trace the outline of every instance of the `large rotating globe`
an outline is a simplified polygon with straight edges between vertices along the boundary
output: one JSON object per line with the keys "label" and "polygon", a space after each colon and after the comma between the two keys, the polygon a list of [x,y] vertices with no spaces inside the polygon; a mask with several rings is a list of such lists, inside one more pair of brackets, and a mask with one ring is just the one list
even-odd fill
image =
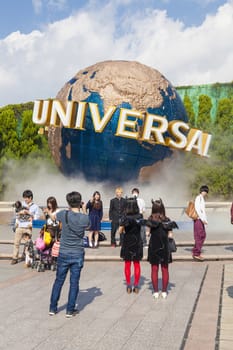
{"label": "large rotating globe", "polygon": [[[117,183],[137,179],[141,169],[171,156],[172,150],[165,146],[123,137],[115,136],[117,128],[120,108],[133,109],[145,113],[147,112],[167,118],[168,122],[174,120],[188,121],[184,106],[175,89],[167,79],[156,70],[137,62],[127,61],[104,61],[91,66],[80,71],[70,79],[58,93],[56,98],[62,102],[65,108],[68,100],[97,103],[100,115],[102,117],[111,105],[117,107],[116,111],[102,133],[97,133],[94,129],[93,122],[89,111],[87,110],[85,125],[85,130],[77,130],[63,127],[59,128],[50,127],[48,136],[50,148],[56,163],[64,174],[73,176],[82,175],[88,180],[106,181]],[[138,128],[142,126],[143,121],[138,119]]]}

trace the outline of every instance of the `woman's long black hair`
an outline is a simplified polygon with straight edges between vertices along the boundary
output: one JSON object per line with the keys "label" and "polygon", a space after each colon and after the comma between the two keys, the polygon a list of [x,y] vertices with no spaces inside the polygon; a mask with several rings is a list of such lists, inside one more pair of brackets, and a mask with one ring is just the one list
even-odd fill
{"label": "woman's long black hair", "polygon": [[161,198],[160,198],[156,200],[152,200],[152,209],[151,216],[154,217],[154,216],[158,217],[162,220],[164,220],[166,218],[165,207]]}
{"label": "woman's long black hair", "polygon": [[[92,204],[94,208],[99,210],[102,209],[102,204],[101,195],[99,191],[95,191],[93,194],[92,200]],[[97,200],[95,199],[95,195],[97,194],[99,195],[99,199]]]}
{"label": "woman's long black hair", "polygon": [[135,215],[139,214],[139,209],[136,198],[132,197],[134,198],[127,198],[126,205],[125,214],[128,215]]}

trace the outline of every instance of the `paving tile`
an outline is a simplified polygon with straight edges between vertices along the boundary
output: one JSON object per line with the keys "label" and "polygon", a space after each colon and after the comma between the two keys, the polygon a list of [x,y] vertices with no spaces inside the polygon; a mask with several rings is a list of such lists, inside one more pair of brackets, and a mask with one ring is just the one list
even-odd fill
{"label": "paving tile", "polygon": [[219,350],[232,350],[232,341],[221,340],[219,343]]}
{"label": "paving tile", "polygon": [[[123,350],[143,348],[147,350],[157,349],[161,350],[190,350],[195,349],[214,350],[215,346],[220,295],[222,266],[225,266],[220,337],[220,350],[233,350],[231,334],[231,309],[233,305],[233,263],[217,262],[211,262],[197,263],[193,261],[176,261],[169,266],[170,278],[168,299],[155,301],[152,297],[152,293],[150,277],[150,266],[146,261],[141,264],[142,272],[140,291],[138,295],[127,295],[125,289],[124,272],[124,264],[119,259],[120,248],[113,249],[104,247],[87,251],[88,255],[94,258],[97,254],[100,260],[102,255],[116,258],[116,262],[85,262],[80,282],[80,292],[78,300],[81,313],[69,321],[64,317],[68,291],[68,280],[64,283],[59,305],[59,313],[54,317],[48,317],[49,294],[56,274],[51,271],[40,273],[29,270],[24,270],[22,264],[11,266],[8,261],[0,261],[0,300],[4,300],[0,309],[0,350],[9,350],[19,348],[17,344],[24,344],[23,350],[65,350],[103,350],[108,349]],[[220,253],[226,256],[230,252],[223,246],[217,248],[208,246],[204,248],[204,254]],[[179,254],[190,258],[191,252],[191,247],[179,247]],[[198,294],[207,266],[208,270],[198,301]],[[181,241],[184,237],[179,232],[177,236]],[[180,347],[185,343],[183,337],[187,337],[184,349]],[[184,238],[192,238],[192,232]],[[190,332],[186,332],[192,320]],[[158,280],[161,286],[161,274]],[[194,317],[192,314],[196,302]],[[212,236],[217,239],[217,233]]]}

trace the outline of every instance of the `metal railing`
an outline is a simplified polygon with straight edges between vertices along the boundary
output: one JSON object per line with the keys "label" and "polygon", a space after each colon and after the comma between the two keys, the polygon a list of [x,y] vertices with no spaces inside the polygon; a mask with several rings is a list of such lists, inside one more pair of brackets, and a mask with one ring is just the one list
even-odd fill
{"label": "metal railing", "polygon": [[[184,212],[187,205],[181,205],[179,206],[166,206],[166,211],[167,215],[177,222],[178,226],[179,226],[179,230],[190,230],[192,225],[192,220],[189,219]],[[14,213],[13,202],[7,201],[0,201],[0,214],[8,214],[7,216],[9,220],[8,224],[13,226],[14,218]],[[212,211],[210,212],[222,211],[226,212],[230,209],[232,202],[221,202],[206,202],[206,208],[207,212]],[[101,225],[101,230],[105,231],[109,231],[111,228],[111,223],[108,218],[108,212],[109,208],[104,206],[104,216]],[[43,216],[43,211],[41,210],[41,215],[40,220],[33,220],[33,228],[41,228],[45,222]],[[151,211],[151,207],[147,207],[146,210],[145,217],[149,216]],[[38,206],[42,209],[45,206]],[[68,207],[59,207],[63,209]]]}

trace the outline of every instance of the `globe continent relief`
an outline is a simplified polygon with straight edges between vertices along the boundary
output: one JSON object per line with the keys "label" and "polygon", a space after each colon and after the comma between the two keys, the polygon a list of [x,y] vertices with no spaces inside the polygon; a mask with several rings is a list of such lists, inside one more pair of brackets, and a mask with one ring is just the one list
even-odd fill
{"label": "globe continent relief", "polygon": [[[129,61],[104,61],[81,70],[70,80],[64,86],[58,93],[56,97],[66,107],[68,101],[83,101],[97,103],[101,118],[110,106],[118,107],[101,134],[95,131],[89,108],[87,111],[85,123],[85,130],[80,130],[62,127],[50,127],[48,135],[50,149],[57,165],[65,175],[72,176],[82,175],[88,180],[108,181],[118,183],[138,178],[140,170],[144,167],[152,165],[171,156],[172,150],[165,146],[161,145],[123,137],[115,136],[120,112],[120,108],[133,109],[145,114],[146,112],[167,118],[168,122],[174,120],[181,120],[187,123],[188,119],[182,102],[174,87],[160,72],[141,63]],[[143,121],[138,118],[137,123],[138,130],[142,127]]]}

